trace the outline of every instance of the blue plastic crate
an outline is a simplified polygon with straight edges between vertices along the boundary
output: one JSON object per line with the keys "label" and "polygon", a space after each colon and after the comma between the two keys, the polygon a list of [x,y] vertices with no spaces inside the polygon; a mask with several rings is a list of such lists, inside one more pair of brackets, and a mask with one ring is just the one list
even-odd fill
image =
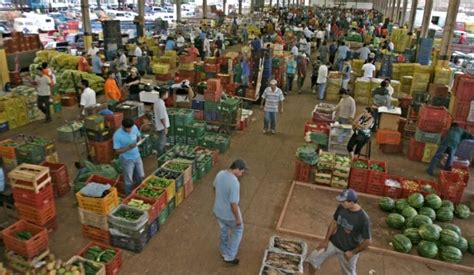
{"label": "blue plastic crate", "polygon": [[217,112],[204,112],[204,119],[207,121],[214,121],[218,120],[218,117],[219,113]]}
{"label": "blue plastic crate", "polygon": [[204,106],[205,102],[206,101],[194,100],[192,102],[192,109],[197,110],[204,110]]}

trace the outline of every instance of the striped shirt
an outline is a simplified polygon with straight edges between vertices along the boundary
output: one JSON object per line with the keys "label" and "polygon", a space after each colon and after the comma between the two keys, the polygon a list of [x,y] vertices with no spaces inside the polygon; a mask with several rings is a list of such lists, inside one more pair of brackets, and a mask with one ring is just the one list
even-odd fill
{"label": "striped shirt", "polygon": [[277,112],[278,110],[279,102],[284,100],[284,96],[282,90],[279,88],[277,86],[274,92],[271,87],[267,87],[264,91],[261,97],[265,99],[265,104],[264,111],[267,112]]}

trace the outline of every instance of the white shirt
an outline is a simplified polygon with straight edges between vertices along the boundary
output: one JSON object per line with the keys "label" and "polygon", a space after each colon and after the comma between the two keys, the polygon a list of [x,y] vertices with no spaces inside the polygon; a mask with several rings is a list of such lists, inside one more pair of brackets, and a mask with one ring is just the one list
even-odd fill
{"label": "white shirt", "polygon": [[86,108],[92,106],[96,104],[96,95],[95,91],[88,87],[87,88],[86,87],[81,95],[80,105]]}
{"label": "white shirt", "polygon": [[38,96],[50,96],[51,94],[51,85],[50,87],[51,82],[50,78],[44,75],[38,76],[39,75],[35,76],[34,80],[37,84],[37,92]]}
{"label": "white shirt", "polygon": [[176,43],[177,47],[182,48],[180,47],[184,47],[185,41],[185,40],[183,36],[179,36],[176,41]]}
{"label": "white shirt", "polygon": [[95,47],[91,47],[90,49],[89,47],[88,54],[88,55],[92,56],[97,54],[99,51],[99,49]]}
{"label": "white shirt", "polygon": [[321,42],[324,38],[324,34],[325,35],[324,31],[320,30],[316,33],[316,38],[322,39],[321,40]]}
{"label": "white shirt", "polygon": [[[161,131],[165,129],[170,127],[169,117],[168,116],[166,108],[165,103],[160,97],[154,104],[153,109],[155,120],[155,126],[157,131]],[[165,125],[163,125],[162,120],[165,120]]]}
{"label": "white shirt", "polygon": [[203,43],[203,51],[206,52],[210,52],[210,44],[209,39],[206,38]]}
{"label": "white shirt", "polygon": [[305,27],[304,31],[304,35],[307,37],[311,37],[310,38],[313,36],[313,32],[311,30],[310,31],[308,27]]}
{"label": "white shirt", "polygon": [[135,49],[134,54],[135,57],[141,57],[142,55],[142,51],[140,47],[138,45]]}
{"label": "white shirt", "polygon": [[389,83],[387,87],[386,87],[388,91],[390,96],[392,96],[394,92],[394,89]]}
{"label": "white shirt", "polygon": [[297,56],[299,51],[298,52],[298,48],[295,44],[295,46],[293,46],[291,51],[294,56]]}
{"label": "white shirt", "polygon": [[375,65],[374,65],[371,63],[367,63],[362,66],[362,70],[364,71],[363,77],[368,78],[372,78],[374,77],[374,73],[376,69]]}
{"label": "white shirt", "polygon": [[319,67],[318,74],[317,82],[318,84],[322,84],[327,82],[328,71],[328,67],[324,64]]}
{"label": "white shirt", "polygon": [[394,50],[394,43],[390,41],[388,44],[388,46],[391,52],[392,51]]}

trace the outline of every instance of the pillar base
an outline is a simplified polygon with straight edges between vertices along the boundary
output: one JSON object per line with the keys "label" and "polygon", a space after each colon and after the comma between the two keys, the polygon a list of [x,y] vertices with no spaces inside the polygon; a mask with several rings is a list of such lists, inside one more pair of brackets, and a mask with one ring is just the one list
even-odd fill
{"label": "pillar base", "polygon": [[6,53],[7,52],[3,49],[0,49],[0,84],[1,90],[5,85],[6,83],[10,82],[9,72],[7,64]]}
{"label": "pillar base", "polygon": [[87,36],[85,33],[84,38],[84,46],[86,50],[90,49],[92,46],[93,39],[92,35],[87,34]]}

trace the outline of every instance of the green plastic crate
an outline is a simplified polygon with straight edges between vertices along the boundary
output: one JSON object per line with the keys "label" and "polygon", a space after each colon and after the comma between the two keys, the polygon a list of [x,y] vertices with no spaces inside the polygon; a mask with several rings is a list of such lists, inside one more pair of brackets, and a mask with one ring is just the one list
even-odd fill
{"label": "green plastic crate", "polygon": [[44,148],[41,146],[36,145],[27,143],[29,144],[23,144],[17,147],[16,148],[16,155],[18,164],[24,163],[33,164],[39,164],[44,161],[45,157],[44,152],[45,154]]}
{"label": "green plastic crate", "polygon": [[179,145],[182,144],[186,144],[186,137],[179,136],[175,136],[175,144]]}
{"label": "green plastic crate", "polygon": [[206,130],[206,123],[204,122],[195,122],[191,124],[186,126],[186,137],[189,138],[197,138],[201,137],[205,134]]}
{"label": "green plastic crate", "polygon": [[186,137],[186,127],[184,126],[176,126],[175,129],[175,135],[178,137]]}
{"label": "green plastic crate", "polygon": [[241,100],[237,98],[226,98],[226,99],[220,101],[221,110],[227,112],[235,112],[238,108],[240,104]]}
{"label": "green plastic crate", "polygon": [[180,126],[184,126],[188,125],[194,121],[194,110],[190,109],[178,109],[178,111],[175,115],[174,120],[175,118],[175,123],[176,127]]}
{"label": "green plastic crate", "polygon": [[217,112],[219,110],[220,104],[221,103],[217,102],[205,101],[204,106],[204,111],[207,112]]}
{"label": "green plastic crate", "polygon": [[[164,207],[161,211],[159,217],[159,224],[162,225],[165,223],[169,215],[169,210],[168,212],[169,207]],[[173,199],[172,201],[174,201]],[[169,203],[168,204],[169,206]]]}
{"label": "green plastic crate", "polygon": [[167,209],[168,215],[172,215],[170,214],[175,210],[176,206],[176,202],[175,199],[173,199],[169,201],[167,205]]}
{"label": "green plastic crate", "polygon": [[434,133],[424,132],[422,131],[418,128],[416,128],[415,137],[416,140],[420,142],[431,143],[435,144],[439,144],[441,141],[441,134],[439,133]]}

